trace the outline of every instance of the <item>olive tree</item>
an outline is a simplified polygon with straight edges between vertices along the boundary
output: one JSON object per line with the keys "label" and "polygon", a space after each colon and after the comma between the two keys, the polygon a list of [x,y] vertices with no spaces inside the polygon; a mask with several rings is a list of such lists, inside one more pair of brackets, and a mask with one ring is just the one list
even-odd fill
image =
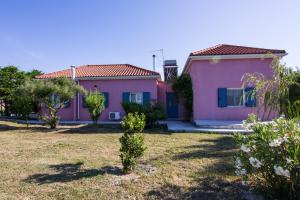
{"label": "olive tree", "polygon": [[84,93],[84,89],[80,86],[79,86],[73,81],[67,78],[53,78],[55,79],[42,80],[38,81],[35,90],[35,95],[41,104],[47,111],[43,111],[40,117],[44,121],[53,129],[58,125],[59,119],[58,114],[59,110],[65,106],[66,102],[70,101],[76,94],[77,92]]}
{"label": "olive tree", "polygon": [[[18,109],[20,109],[20,107],[14,107],[24,103],[25,106],[24,102],[18,98],[15,97],[19,97],[24,96],[23,100],[25,101],[25,97],[28,95],[24,95],[19,91],[23,92],[24,91],[18,89],[18,88],[23,86],[26,81],[34,79],[35,76],[42,74],[42,72],[38,70],[33,70],[26,72],[19,70],[18,67],[14,66],[8,66],[4,67],[0,67],[0,96],[3,101],[4,101],[5,109],[5,115],[8,116],[11,114],[19,114],[17,110]],[[19,103],[18,104],[14,101],[19,101]]]}
{"label": "olive tree", "polygon": [[35,95],[35,91],[37,84],[37,80],[30,80],[28,79],[14,91],[13,96],[12,106],[14,109],[17,115],[26,121],[27,127],[28,129],[28,122],[29,116],[32,112],[37,111],[38,103],[37,99]]}
{"label": "olive tree", "polygon": [[91,118],[92,119],[94,124],[97,124],[97,122],[104,108],[104,103],[105,99],[103,94],[97,91],[92,91],[88,92],[85,98],[87,108]]}

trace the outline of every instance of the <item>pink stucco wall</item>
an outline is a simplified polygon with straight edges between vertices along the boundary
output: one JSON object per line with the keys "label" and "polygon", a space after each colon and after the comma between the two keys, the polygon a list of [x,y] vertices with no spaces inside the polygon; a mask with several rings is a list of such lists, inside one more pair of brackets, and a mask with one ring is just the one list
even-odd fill
{"label": "pink stucco wall", "polygon": [[[109,107],[104,110],[99,120],[108,120],[108,112],[121,112],[122,117],[124,113],[121,105],[123,92],[150,92],[150,96],[151,100],[157,100],[157,88],[155,79],[146,79],[144,80],[110,80],[88,81],[80,81],[80,85],[84,87],[87,90],[92,90],[96,84],[100,91],[109,93]],[[87,109],[82,107],[82,99],[80,96],[80,120],[91,120]]]}
{"label": "pink stucco wall", "polygon": [[[80,85],[86,89],[86,90],[90,90],[94,89],[96,84],[99,91],[105,92],[109,92],[109,106],[103,112],[99,120],[108,120],[108,116],[109,112],[121,112],[122,117],[124,113],[121,105],[123,92],[150,92],[150,96],[151,100],[157,100],[157,84],[155,79],[145,79],[143,80],[107,80],[79,81]],[[87,109],[82,107],[82,98],[80,95],[80,102],[79,109],[80,111],[79,120],[91,120]],[[69,110],[71,110],[66,116],[62,112],[62,119],[70,119],[72,118],[69,114],[73,113],[72,104]]]}
{"label": "pink stucco wall", "polygon": [[[166,93],[169,92],[174,92],[172,88],[171,83],[161,82],[163,81],[158,81],[157,87],[158,97],[158,102],[162,105],[163,105],[165,113],[167,113],[166,106]],[[187,114],[184,107],[183,100],[181,99],[179,99],[178,115],[178,119],[185,120],[187,119]]]}
{"label": "pink stucco wall", "polygon": [[72,121],[72,120],[76,120],[75,110],[76,108],[76,103],[75,98],[71,100],[71,106],[68,108],[62,108],[58,113],[59,116],[61,120]]}
{"label": "pink stucco wall", "polygon": [[272,76],[271,59],[239,59],[237,60],[222,60],[216,63],[206,60],[196,61],[192,61],[191,65],[188,72],[191,76],[193,85],[193,99],[194,97],[193,106],[193,120],[243,120],[247,118],[248,114],[257,112],[257,107],[253,108],[249,107],[229,107],[219,108],[218,103],[217,88],[240,88],[242,85],[241,77],[246,73],[252,73],[257,72],[262,73],[266,76]]}

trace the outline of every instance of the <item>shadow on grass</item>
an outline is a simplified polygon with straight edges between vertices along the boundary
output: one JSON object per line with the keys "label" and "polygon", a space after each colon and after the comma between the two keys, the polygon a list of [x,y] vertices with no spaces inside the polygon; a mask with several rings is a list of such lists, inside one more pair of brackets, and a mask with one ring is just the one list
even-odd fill
{"label": "shadow on grass", "polygon": [[181,151],[171,158],[174,160],[185,160],[200,159],[204,159],[201,169],[196,174],[199,176],[218,175],[216,176],[230,175],[234,175],[234,170],[235,170],[233,165],[234,161],[234,155],[236,151],[236,146],[234,140],[232,136],[222,136],[222,137],[207,139],[203,139],[198,142],[200,144],[183,147]]}
{"label": "shadow on grass", "polygon": [[123,131],[119,128],[121,127],[116,127],[97,125],[84,124],[82,125],[58,125],[56,129],[50,129],[48,126],[44,125],[30,125],[27,129],[26,125],[13,122],[9,122],[1,121],[0,128],[0,132],[3,131],[21,130],[27,132],[35,132],[48,133],[52,133],[81,134],[86,134],[107,133],[119,133]]}
{"label": "shadow on grass", "polygon": [[109,174],[118,175],[122,175],[122,171],[119,167],[106,166],[99,169],[80,169],[83,164],[82,162],[78,162],[73,164],[71,163],[52,165],[49,166],[50,169],[53,169],[58,173],[54,174],[50,174],[46,173],[40,174],[35,174],[28,177],[24,180],[25,182],[32,183],[36,183],[40,185],[43,184],[47,184],[59,182],[69,182],[77,180],[84,178],[88,178],[93,177],[98,175]]}
{"label": "shadow on grass", "polygon": [[[193,162],[193,160],[198,159],[202,160],[199,164],[199,168],[191,174],[195,183],[192,187],[182,187],[177,185],[169,184],[163,186],[150,191],[145,194],[144,195],[146,199],[204,199],[208,200],[213,199],[242,199],[242,192],[247,189],[238,182],[236,181],[230,181],[226,179],[226,176],[233,176],[234,172],[233,159],[236,149],[234,140],[232,136],[222,136],[218,137],[213,137],[199,140],[198,144],[194,145],[179,147],[170,150],[169,154],[171,162],[182,160],[188,162]],[[157,159],[163,159],[162,157]],[[168,160],[164,160],[166,163]]]}
{"label": "shadow on grass", "polygon": [[[94,134],[101,133],[105,134],[110,133],[123,133],[123,131],[120,125],[96,125],[88,124],[86,125],[81,125],[78,127],[74,127],[60,131],[59,133],[74,134]],[[147,134],[166,134],[170,135],[170,133],[165,130],[165,129],[161,127],[156,127],[158,128],[148,128],[144,130],[144,133]]]}
{"label": "shadow on grass", "polygon": [[[17,130],[21,130],[25,132],[33,132],[50,133],[71,134],[98,134],[123,133],[123,131],[120,126],[121,125],[95,125],[91,124],[71,125],[58,125],[56,129],[50,129],[48,126],[44,125],[31,125],[27,128],[25,124],[19,124],[14,122],[8,121],[0,121],[0,132]],[[166,131],[163,127],[159,127],[155,128],[149,128],[145,129],[144,133],[147,134],[165,134],[170,135],[171,133]]]}
{"label": "shadow on grass", "polygon": [[7,124],[1,123],[0,126],[0,132],[3,131],[20,130],[28,131],[33,132],[55,132],[58,130],[56,129],[51,129],[43,125],[29,125],[28,129],[25,124],[15,124],[11,123]]}
{"label": "shadow on grass", "polygon": [[59,131],[59,133],[66,134],[98,134],[117,133],[121,133],[122,131],[120,128],[120,126],[110,126],[100,125],[84,124],[86,125],[74,126],[70,128],[67,128],[63,130]]}
{"label": "shadow on grass", "polygon": [[184,159],[188,159],[207,158],[221,158],[232,157],[235,149],[235,143],[233,137],[229,136],[222,136],[224,137],[220,137],[212,139],[202,139],[199,144],[183,147],[183,150],[179,153],[172,158],[176,160]]}
{"label": "shadow on grass", "polygon": [[242,190],[248,190],[244,186],[239,183],[235,182],[236,183],[229,182],[225,180],[212,177],[208,177],[198,180],[198,184],[195,186],[187,188],[183,188],[176,185],[166,185],[160,188],[152,190],[144,194],[145,199],[196,199],[213,200],[217,199],[232,200],[243,199]]}

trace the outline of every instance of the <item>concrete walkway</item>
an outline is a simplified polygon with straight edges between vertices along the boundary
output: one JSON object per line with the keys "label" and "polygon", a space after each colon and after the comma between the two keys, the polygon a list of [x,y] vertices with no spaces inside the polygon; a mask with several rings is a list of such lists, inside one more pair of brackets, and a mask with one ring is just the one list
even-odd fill
{"label": "concrete walkway", "polygon": [[224,126],[224,123],[221,127],[220,125],[220,128],[214,125],[214,127],[213,128],[205,127],[199,127],[190,122],[174,121],[165,121],[166,125],[167,123],[168,131],[173,132],[187,132],[206,133],[220,133],[225,134],[244,133],[251,133],[252,131],[247,130],[240,128],[235,127],[233,128],[229,126],[229,127]]}
{"label": "concrete walkway", "polygon": [[196,126],[203,128],[208,128],[225,129],[243,129],[243,122],[241,121],[233,121],[225,120],[227,121],[217,120],[195,120],[194,122]]}

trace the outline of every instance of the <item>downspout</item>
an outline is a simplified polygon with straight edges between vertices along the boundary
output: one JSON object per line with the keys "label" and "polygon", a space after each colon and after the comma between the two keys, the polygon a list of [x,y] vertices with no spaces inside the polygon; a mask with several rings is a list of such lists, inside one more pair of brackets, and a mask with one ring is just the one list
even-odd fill
{"label": "downspout", "polygon": [[[75,99],[75,106],[73,106],[74,111],[73,112],[73,120],[75,120],[75,121],[79,119],[79,109],[78,111],[79,107],[79,93],[77,92],[76,96],[78,97],[76,98]],[[77,83],[79,86],[79,80],[77,81],[76,82],[76,67],[75,66],[71,66],[71,78],[75,83],[78,82]]]}
{"label": "downspout", "polygon": [[[79,92],[77,92],[77,119],[79,122],[80,118],[80,99]],[[80,85],[79,80],[77,81],[78,87]]]}

